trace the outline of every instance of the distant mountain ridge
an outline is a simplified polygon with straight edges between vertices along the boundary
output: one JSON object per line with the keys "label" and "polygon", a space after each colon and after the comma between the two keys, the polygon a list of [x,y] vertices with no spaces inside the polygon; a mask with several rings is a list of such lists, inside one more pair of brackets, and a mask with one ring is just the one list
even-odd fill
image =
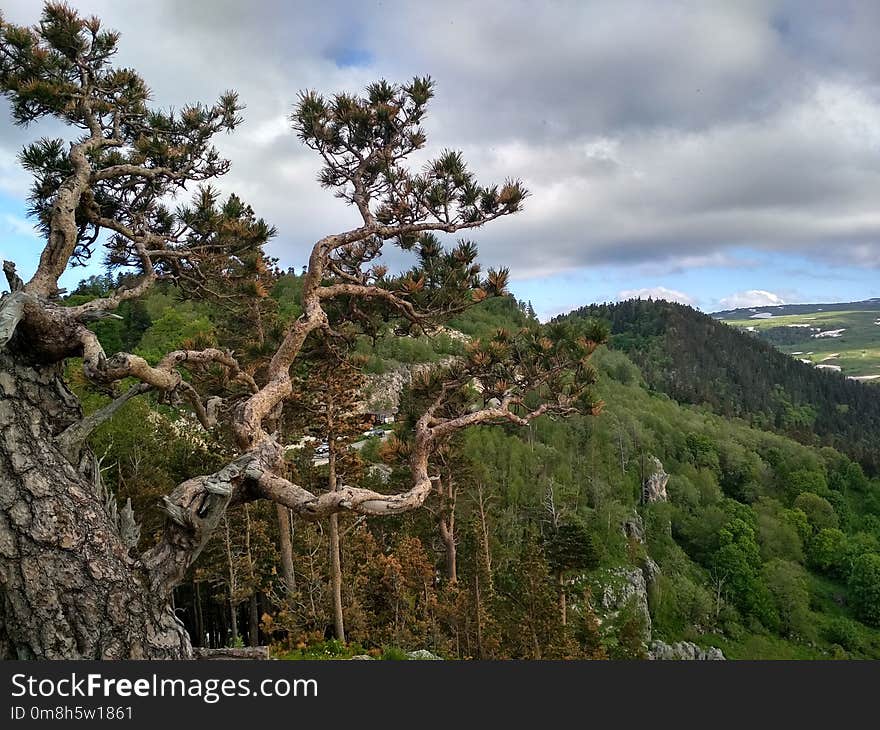
{"label": "distant mountain ridge", "polygon": [[819,369],[782,352],[764,340],[687,306],[661,300],[630,300],[622,302],[586,306],[557,319],[597,317],[610,323],[612,335],[610,346],[622,350],[640,367],[649,387],[681,402],[704,405],[725,416],[742,418],[761,428],[783,432],[805,443],[832,445],[861,462],[871,473],[880,473],[880,387],[846,379],[841,373]]}
{"label": "distant mountain ridge", "polygon": [[758,312],[767,312],[775,316],[807,314],[817,311],[853,311],[864,310],[871,311],[880,309],[880,298],[873,298],[854,302],[812,303],[790,304],[741,308],[717,311],[709,315],[718,319],[727,320],[746,319]]}

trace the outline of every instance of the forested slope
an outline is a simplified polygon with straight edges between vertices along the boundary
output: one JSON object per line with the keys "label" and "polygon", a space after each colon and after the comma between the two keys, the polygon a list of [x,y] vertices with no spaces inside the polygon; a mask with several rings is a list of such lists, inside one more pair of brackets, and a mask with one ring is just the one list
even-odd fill
{"label": "forested slope", "polygon": [[684,305],[658,300],[630,300],[618,303],[585,306],[559,319],[595,317],[610,322],[612,334],[611,346],[624,352],[640,367],[650,388],[665,393],[681,402],[707,405],[719,414],[743,418],[757,426],[785,433],[805,443],[832,445],[846,452],[872,473],[880,473],[880,388],[846,379],[838,373],[818,370],[778,351],[768,343],[751,336]]}
{"label": "forested slope", "polygon": [[[830,399],[852,396],[853,411],[865,389],[834,379],[818,381],[812,372],[727,328],[671,306],[646,303],[581,309],[579,316],[604,316],[616,331],[610,348],[597,353],[598,389],[607,406],[599,416],[540,420],[527,430],[507,426],[479,427],[452,443],[435,465],[447,490],[432,497],[427,507],[402,517],[374,519],[341,515],[344,607],[350,646],[327,640],[332,626],[327,535],[321,523],[294,523],[291,533],[295,586],[288,592],[280,582],[279,526],[274,509],[260,503],[233,510],[176,596],[178,612],[199,644],[271,643],[279,655],[290,657],[343,656],[364,652],[394,657],[398,649],[426,648],[450,658],[646,657],[653,641],[691,641],[702,647],[720,647],[729,658],[880,657],[880,548],[880,483],[839,450],[804,445],[786,436],[754,427],[761,422],[807,441],[822,412],[835,409],[842,418],[828,423],[822,438],[845,445],[847,436],[830,431],[831,424],[852,424]],[[154,502],[167,486],[212,468],[217,460],[209,436],[189,421],[173,420],[162,404],[145,397],[131,401],[92,438],[108,484],[122,501],[131,496],[147,542],[154,538],[161,518]],[[115,338],[147,357],[185,341],[212,342],[212,311],[161,288],[144,300],[123,305],[120,319],[95,324],[110,349]],[[369,371],[380,372],[461,352],[460,338],[411,338],[388,331],[356,345]],[[374,437],[342,467],[344,478],[390,492],[406,476],[396,449]],[[472,337],[537,324],[514,299],[500,298],[481,303],[453,323]],[[290,469],[300,483],[317,490],[326,480],[326,471],[306,448],[290,452]],[[669,476],[666,500],[644,502],[641,485],[653,474],[655,456]],[[281,311],[296,317],[297,276],[284,276],[273,291]],[[442,539],[441,520],[454,529],[456,580],[449,580],[448,543]],[[95,408],[107,395],[86,391],[73,367],[69,378]],[[407,393],[394,429],[406,441]],[[706,405],[680,405],[662,390]],[[734,406],[748,389],[766,394]],[[83,288],[107,285],[94,279]]]}

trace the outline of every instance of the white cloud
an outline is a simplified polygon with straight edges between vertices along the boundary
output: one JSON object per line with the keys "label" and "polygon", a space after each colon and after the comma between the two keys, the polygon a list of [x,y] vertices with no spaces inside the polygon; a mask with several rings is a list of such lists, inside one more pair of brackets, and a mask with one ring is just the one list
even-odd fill
{"label": "white cloud", "polygon": [[627,290],[620,291],[617,296],[618,300],[635,299],[659,299],[694,306],[695,302],[694,298],[683,292],[660,286],[653,287]]}
{"label": "white cloud", "polygon": [[753,308],[784,305],[786,303],[778,294],[764,290],[749,290],[732,294],[719,300],[719,304],[725,309]]}

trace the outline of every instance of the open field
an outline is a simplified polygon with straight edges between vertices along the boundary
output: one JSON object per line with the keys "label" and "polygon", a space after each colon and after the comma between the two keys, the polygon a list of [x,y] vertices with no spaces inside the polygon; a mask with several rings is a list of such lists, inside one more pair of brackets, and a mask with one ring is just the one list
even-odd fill
{"label": "open field", "polygon": [[729,324],[754,333],[770,342],[783,352],[821,367],[842,372],[845,376],[880,383],[880,299],[857,303],[847,310],[845,305],[816,305],[812,309],[804,305],[793,307],[772,307],[721,313],[719,317]]}

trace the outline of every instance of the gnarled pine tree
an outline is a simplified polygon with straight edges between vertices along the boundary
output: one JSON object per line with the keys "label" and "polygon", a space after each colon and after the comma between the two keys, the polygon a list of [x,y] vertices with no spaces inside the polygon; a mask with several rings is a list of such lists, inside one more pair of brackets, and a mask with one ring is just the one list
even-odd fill
{"label": "gnarled pine tree", "polygon": [[[212,145],[212,138],[239,125],[241,106],[232,92],[211,106],[193,105],[171,113],[150,108],[148,88],[136,72],[111,65],[118,37],[63,4],[48,4],[35,28],[0,24],[0,86],[19,125],[54,117],[80,133],[72,143],[44,139],[24,149],[20,159],[34,177],[31,205],[46,240],[35,273],[26,283],[6,264],[10,291],[0,305],[0,655],[27,658],[177,658],[191,656],[190,640],[170,609],[169,597],[230,507],[263,498],[285,506],[300,518],[315,520],[343,511],[387,516],[419,507],[432,490],[429,458],[436,444],[469,425],[499,422],[524,424],[541,415],[597,408],[588,389],[594,378],[587,361],[598,341],[588,333],[500,335],[472,345],[465,360],[432,374],[421,386],[424,410],[415,423],[410,454],[411,487],[401,493],[384,494],[344,483],[318,496],[287,479],[276,429],[284,407],[294,395],[290,370],[308,337],[332,338],[384,316],[421,331],[505,287],[506,271],[479,272],[474,245],[464,241],[445,251],[431,232],[456,233],[518,211],[527,192],[513,180],[498,187],[478,185],[457,152],[446,152],[417,173],[405,167],[406,157],[426,144],[421,122],[432,94],[432,81],[418,78],[406,85],[372,84],[363,96],[302,94],[291,118],[296,133],[325,162],[319,182],[358,209],[359,226],[323,237],[312,247],[302,293],[302,315],[286,327],[269,362],[252,373],[230,351],[214,348],[169,352],[154,365],[129,352],[106,354],[88,325],[161,280],[172,281],[192,294],[220,291],[273,232],[234,196],[221,207],[209,188],[199,191],[191,204],[172,209],[167,204],[189,183],[203,183],[224,174],[229,166]],[[204,428],[229,434],[231,459],[220,471],[186,480],[161,501],[167,518],[162,538],[146,552],[137,554],[134,517],[104,493],[87,435],[128,399],[148,391],[194,413]],[[63,306],[57,282],[68,266],[104,247],[109,262],[137,272],[126,287],[77,306]],[[64,364],[81,357],[84,376],[105,387],[134,383],[109,405],[86,418],[63,380]],[[417,254],[418,264],[402,275],[392,276],[377,262],[387,241]]]}

